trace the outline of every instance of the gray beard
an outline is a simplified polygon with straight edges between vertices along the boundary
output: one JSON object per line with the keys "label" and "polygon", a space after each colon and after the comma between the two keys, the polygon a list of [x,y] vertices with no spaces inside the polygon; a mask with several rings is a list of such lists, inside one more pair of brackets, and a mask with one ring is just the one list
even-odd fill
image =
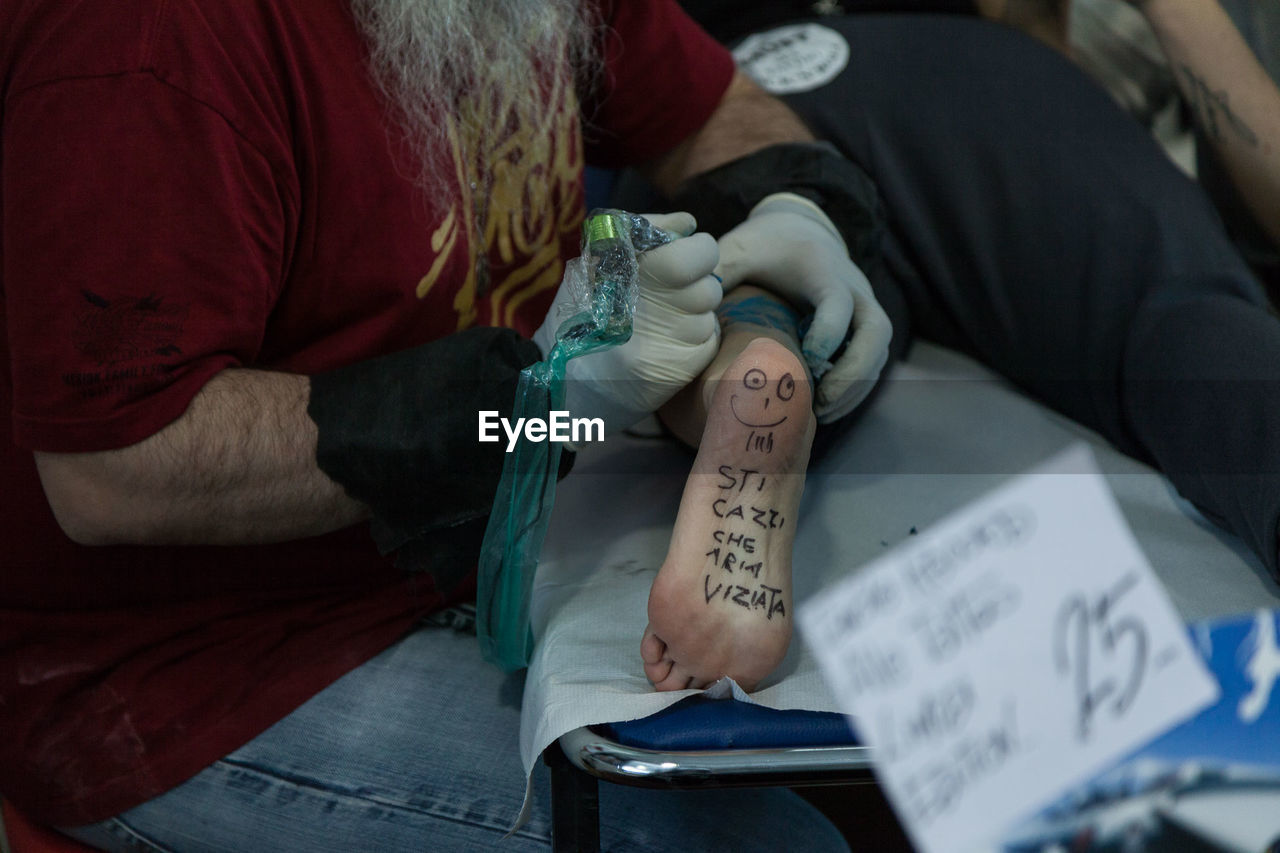
{"label": "gray beard", "polygon": [[353,12],[369,43],[373,78],[386,97],[420,166],[419,183],[433,195],[448,194],[461,178],[473,184],[471,189],[487,196],[494,191],[492,163],[485,161],[512,128],[537,128],[547,123],[547,78],[551,71],[580,81],[594,80],[596,61],[596,26],[578,0],[352,0]]}

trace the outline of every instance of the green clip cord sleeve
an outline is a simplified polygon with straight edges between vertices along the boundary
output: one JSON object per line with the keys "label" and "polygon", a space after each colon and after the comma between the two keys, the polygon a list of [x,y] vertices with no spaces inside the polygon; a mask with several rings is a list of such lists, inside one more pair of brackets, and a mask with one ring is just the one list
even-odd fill
{"label": "green clip cord sleeve", "polygon": [[[562,447],[557,441],[531,442],[522,437],[506,459],[483,541],[479,561],[477,599],[477,633],[484,658],[507,672],[527,666],[534,648],[529,619],[529,600],[543,540],[550,520]],[[548,419],[551,411],[564,409],[566,364],[570,359],[623,344],[631,338],[638,284],[636,253],[671,241],[672,237],[636,215],[618,211],[593,211],[584,223],[583,256],[568,266],[566,286],[585,281],[575,300],[576,313],[558,327],[555,344],[545,359],[521,371],[512,417]]]}

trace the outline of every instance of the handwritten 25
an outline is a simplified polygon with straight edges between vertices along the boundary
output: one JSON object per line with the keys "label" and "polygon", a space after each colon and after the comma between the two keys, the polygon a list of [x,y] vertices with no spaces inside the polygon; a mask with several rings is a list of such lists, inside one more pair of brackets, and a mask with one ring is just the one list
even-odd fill
{"label": "handwritten 25", "polygon": [[1072,681],[1076,700],[1077,740],[1087,742],[1100,713],[1115,719],[1121,718],[1134,704],[1149,668],[1149,634],[1139,609],[1123,610],[1124,597],[1137,586],[1139,579],[1136,572],[1129,572],[1108,589],[1090,600],[1082,592],[1068,597],[1060,604],[1055,618],[1053,635],[1055,667],[1058,674]]}

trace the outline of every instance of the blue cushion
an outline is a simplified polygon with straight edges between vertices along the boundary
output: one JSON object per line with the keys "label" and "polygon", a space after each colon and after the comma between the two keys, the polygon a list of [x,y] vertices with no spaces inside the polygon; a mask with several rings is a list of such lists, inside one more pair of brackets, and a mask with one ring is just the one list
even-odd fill
{"label": "blue cushion", "polygon": [[657,713],[638,720],[594,726],[595,730],[625,745],[656,750],[679,750],[854,745],[858,743],[844,715],[838,713],[800,710],[780,710],[730,699],[714,700],[699,696],[690,696]]}

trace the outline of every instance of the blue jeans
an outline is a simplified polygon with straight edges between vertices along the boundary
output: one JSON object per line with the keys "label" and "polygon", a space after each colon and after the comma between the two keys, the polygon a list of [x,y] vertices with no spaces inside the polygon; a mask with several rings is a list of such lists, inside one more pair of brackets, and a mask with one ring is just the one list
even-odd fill
{"label": "blue jeans", "polygon": [[[550,836],[549,779],[541,762],[536,770],[533,817],[510,838],[503,839],[525,795],[518,748],[523,673],[507,676],[482,661],[475,637],[444,628],[424,627],[336,682],[260,736],[171,791],[102,823],[62,831],[105,850],[255,853],[393,851],[548,850]],[[796,794],[782,788],[661,791],[600,784],[601,847],[618,851],[848,850],[838,831],[815,809]]]}

